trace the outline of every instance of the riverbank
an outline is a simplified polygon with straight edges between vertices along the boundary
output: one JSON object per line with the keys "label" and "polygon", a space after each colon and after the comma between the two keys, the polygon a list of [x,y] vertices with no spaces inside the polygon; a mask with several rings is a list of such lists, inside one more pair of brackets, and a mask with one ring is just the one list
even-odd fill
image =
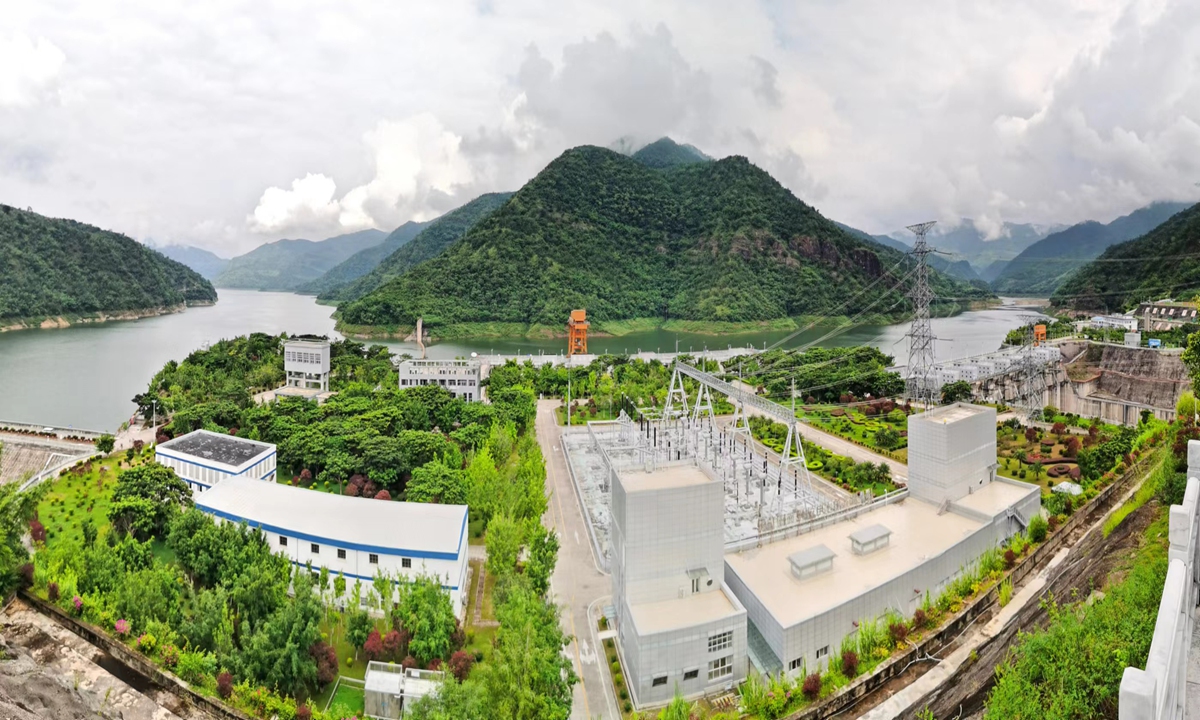
{"label": "riverbank", "polygon": [[112,321],[135,320],[178,313],[190,307],[210,306],[215,303],[183,303],[176,305],[160,307],[109,312],[102,312],[82,314],[71,314],[51,316],[39,316],[27,318],[10,318],[0,319],[0,332],[36,329],[60,329],[78,325],[103,323]]}
{"label": "riverbank", "polygon": [[[637,318],[605,321],[593,320],[588,334],[590,338],[620,338],[635,334],[659,331],[716,337],[726,337],[767,332],[791,332],[817,322],[824,326],[833,327],[851,322],[850,318],[844,315],[831,317],[807,315],[766,320],[739,322],[652,318]],[[495,338],[542,340],[566,338],[565,320],[562,326],[508,322],[481,322],[435,325],[425,324],[426,342]],[[382,326],[347,325],[338,318],[335,327],[344,336],[362,340],[413,340],[414,327],[406,325]],[[947,303],[938,307],[937,317],[951,317],[967,311],[999,307],[1000,299],[961,304]],[[853,318],[856,325],[886,325],[904,322],[912,317],[909,313],[895,314],[875,314]]]}

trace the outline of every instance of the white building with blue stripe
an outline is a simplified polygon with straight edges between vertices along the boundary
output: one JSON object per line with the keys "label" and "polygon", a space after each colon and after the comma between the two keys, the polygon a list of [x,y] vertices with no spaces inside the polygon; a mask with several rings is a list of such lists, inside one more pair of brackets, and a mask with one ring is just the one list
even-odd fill
{"label": "white building with blue stripe", "polygon": [[230,478],[246,478],[274,482],[276,473],[276,445],[204,430],[197,430],[155,446],[155,458],[157,463],[173,469],[177,475],[192,487],[195,496]]}
{"label": "white building with blue stripe", "polygon": [[263,531],[271,547],[300,567],[310,563],[314,571],[325,566],[333,576],[340,572],[347,578],[347,596],[356,579],[362,581],[364,600],[378,571],[382,570],[391,578],[414,578],[420,574],[437,577],[450,596],[457,617],[463,618],[467,594],[468,546],[468,506],[402,502],[345,496],[271,482],[262,482],[245,475],[228,478],[195,496],[196,508],[221,520],[246,523]]}

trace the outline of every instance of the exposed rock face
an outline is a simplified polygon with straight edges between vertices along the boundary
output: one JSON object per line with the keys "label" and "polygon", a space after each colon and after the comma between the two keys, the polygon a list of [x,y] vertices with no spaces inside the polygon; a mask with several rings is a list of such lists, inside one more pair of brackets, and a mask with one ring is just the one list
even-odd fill
{"label": "exposed rock face", "polygon": [[1097,388],[1099,392],[1127,401],[1163,408],[1173,408],[1180,394],[1191,385],[1186,370],[1178,354],[1152,350],[1111,346],[1104,346],[1099,365],[1101,372]]}

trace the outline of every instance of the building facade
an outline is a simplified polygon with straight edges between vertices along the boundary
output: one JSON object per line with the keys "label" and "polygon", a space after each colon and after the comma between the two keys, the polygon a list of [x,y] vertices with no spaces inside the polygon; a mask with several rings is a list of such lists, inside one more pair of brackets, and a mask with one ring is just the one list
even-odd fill
{"label": "building facade", "polygon": [[[1200,324],[1199,312],[1196,303],[1177,302],[1170,300],[1161,300],[1156,302],[1142,303],[1136,312],[1136,316],[1141,318],[1141,330],[1146,331],[1167,330],[1187,324]],[[1130,330],[1139,329],[1135,327]]]}
{"label": "building facade", "polygon": [[1114,315],[1092,317],[1089,322],[1089,326],[1094,329],[1119,329],[1128,332],[1136,331],[1138,328],[1138,318],[1134,316]]}
{"label": "building facade", "polygon": [[198,430],[154,446],[156,463],[172,468],[179,477],[187,482],[195,494],[203,492],[230,478],[244,478],[274,482],[276,470],[276,445],[204,430]]}
{"label": "building facade", "polygon": [[291,387],[324,391],[329,391],[330,357],[330,343],[326,340],[295,339],[285,342],[284,347],[286,386]]}
{"label": "building facade", "polygon": [[342,603],[349,597],[356,580],[362,583],[362,606],[368,607],[368,593],[375,577],[382,571],[393,579],[412,579],[419,575],[435,576],[449,594],[456,615],[461,619],[465,610],[468,563],[467,506],[375,500],[322,492],[273,482],[257,482],[247,478],[231,478],[196,496],[196,508],[226,522],[243,522],[262,531],[271,548],[301,568],[311,563],[314,573],[324,566],[333,575],[341,574],[347,579],[347,597],[334,599]]}
{"label": "building facade", "polygon": [[647,472],[639,471],[613,472],[612,501],[613,594],[618,638],[625,665],[627,683],[636,705],[643,707],[667,703],[677,692],[687,699],[731,688],[745,679],[748,670],[745,610],[724,580],[723,539],[724,486],[689,461]]}
{"label": "building facade", "polygon": [[398,369],[400,389],[426,385],[438,385],[444,387],[456,397],[469,401],[477,401],[481,399],[480,391],[481,365],[477,360],[435,360],[411,359],[400,362]]}

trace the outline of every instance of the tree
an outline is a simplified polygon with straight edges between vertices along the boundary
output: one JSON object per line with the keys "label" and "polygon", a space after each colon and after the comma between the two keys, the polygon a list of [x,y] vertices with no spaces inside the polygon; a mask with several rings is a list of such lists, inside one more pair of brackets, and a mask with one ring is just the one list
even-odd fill
{"label": "tree", "polygon": [[485,689],[480,683],[468,681],[466,682],[445,682],[439,685],[436,691],[417,700],[410,708],[406,706],[405,720],[475,720],[481,718],[494,717]]}
{"label": "tree", "polygon": [[344,576],[340,570],[334,579],[333,582],[334,595],[339,603],[343,602],[346,590],[346,581]]}
{"label": "tree", "polygon": [[1065,433],[1066,429],[1065,423],[1061,422],[1056,422],[1052,425],[1051,432],[1057,436],[1061,436]]}
{"label": "tree", "polygon": [[460,650],[453,653],[447,663],[450,671],[460,683],[466,680],[474,663],[474,656],[464,651]]}
{"label": "tree", "polygon": [[0,591],[7,593],[16,587],[19,582],[18,568],[25,563],[29,555],[22,541],[25,531],[36,512],[37,505],[44,491],[45,485],[23,492],[19,491],[19,483],[13,482],[0,485]]}
{"label": "tree", "polygon": [[1035,481],[1040,479],[1040,475],[1043,469],[1043,464],[1040,462],[1035,462],[1032,467],[1034,473],[1034,477]]}
{"label": "tree", "polygon": [[115,440],[113,436],[106,433],[97,438],[95,442],[95,445],[98,451],[107,455],[113,451],[115,444]]}
{"label": "tree", "polygon": [[440,581],[436,577],[421,574],[411,581],[400,583],[399,600],[393,611],[394,620],[411,634],[408,650],[423,667],[433,659],[447,657],[451,648],[451,639],[456,629],[456,621],[449,594],[442,589]]}
{"label": "tree", "polygon": [[92,520],[88,517],[83,519],[80,524],[80,529],[83,539],[84,547],[89,548],[93,547],[97,538],[97,530]]}
{"label": "tree", "polygon": [[874,436],[875,443],[880,447],[886,449],[891,449],[897,445],[900,441],[900,436],[895,430],[886,426],[876,432]]}
{"label": "tree", "polygon": [[522,542],[522,529],[518,523],[505,515],[497,515],[488,522],[485,540],[487,552],[487,570],[497,581],[515,570]]}
{"label": "tree", "polygon": [[530,590],[516,583],[496,609],[500,624],[495,637],[493,656],[483,675],[483,682],[493,710],[493,717],[509,720],[567,720],[571,709],[571,688],[578,680],[571,663],[561,652],[566,640],[560,628],[558,607],[533,594]]}
{"label": "tree", "polygon": [[317,662],[309,651],[321,639],[319,626],[321,615],[320,603],[313,592],[311,575],[301,572],[293,577],[294,597],[258,627],[248,641],[240,657],[239,666],[247,678],[291,695],[304,695],[317,689]]}
{"label": "tree", "polygon": [[941,393],[942,403],[947,404],[970,400],[973,394],[971,385],[969,382],[962,380],[944,384],[941,389]]}
{"label": "tree", "polygon": [[192,494],[188,484],[176,476],[173,470],[156,463],[148,463],[123,471],[119,477],[112,498],[109,515],[114,528],[120,532],[129,533],[142,540],[164,536],[169,522],[180,509],[193,506]]}
{"label": "tree", "polygon": [[1024,432],[1024,436],[1027,442],[1032,443],[1037,440],[1037,429],[1032,426],[1026,428]]}
{"label": "tree", "polygon": [[1081,441],[1076,436],[1071,436],[1067,441],[1065,447],[1065,455],[1072,458],[1077,457],[1081,446]]}
{"label": "tree", "polygon": [[525,568],[525,575],[528,579],[533,592],[540,596],[545,596],[549,589],[550,579],[555,568],[559,543],[558,537],[555,532],[544,527],[540,522],[533,526],[529,543],[529,558]]}
{"label": "tree", "polygon": [[369,633],[367,639],[362,646],[365,655],[369,661],[375,661],[383,658],[385,652],[382,639],[378,629],[372,628]]}
{"label": "tree", "polygon": [[373,628],[373,623],[368,614],[355,606],[350,609],[347,622],[346,638],[350,645],[356,648],[363,647],[369,636]]}
{"label": "tree", "polygon": [[439,458],[413,470],[411,479],[407,483],[405,491],[405,499],[411,502],[454,504],[467,504],[467,486],[463,471],[450,468]]}
{"label": "tree", "polygon": [[536,415],[536,396],[531,388],[521,386],[516,386],[497,391],[495,393],[489,392],[489,398],[501,417],[512,421],[520,432],[525,431]]}
{"label": "tree", "polygon": [[[1196,399],[1194,393],[1189,390],[1181,393],[1176,405],[1177,417],[1181,419],[1188,418],[1194,418],[1196,415]],[[1189,365],[1189,373],[1194,377],[1196,376]],[[1189,338],[1189,346],[1192,344]]]}

